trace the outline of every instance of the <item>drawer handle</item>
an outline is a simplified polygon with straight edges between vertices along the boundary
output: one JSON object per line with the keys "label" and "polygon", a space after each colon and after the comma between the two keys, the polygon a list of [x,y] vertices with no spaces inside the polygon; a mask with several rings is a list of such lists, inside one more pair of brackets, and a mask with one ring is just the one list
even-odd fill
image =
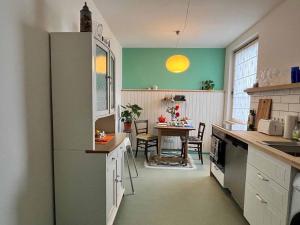
{"label": "drawer handle", "polygon": [[256,194],[256,197],[261,203],[266,204],[267,204],[267,200],[266,202],[259,194]]}
{"label": "drawer handle", "polygon": [[112,160],[116,160],[117,159],[113,157]]}
{"label": "drawer handle", "polygon": [[262,180],[263,181],[267,181],[265,182],[270,181],[268,179],[263,176],[259,173],[257,173],[258,178]]}

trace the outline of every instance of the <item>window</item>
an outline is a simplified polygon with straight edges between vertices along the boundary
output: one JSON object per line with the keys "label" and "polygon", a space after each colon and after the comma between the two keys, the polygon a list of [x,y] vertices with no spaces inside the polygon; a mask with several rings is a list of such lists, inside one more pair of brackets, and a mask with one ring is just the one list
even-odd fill
{"label": "window", "polygon": [[233,92],[232,107],[232,120],[236,122],[245,123],[247,122],[247,120],[250,108],[250,96],[243,91],[246,89],[252,87],[256,80],[257,71],[258,49],[258,40],[256,39],[234,53],[234,64],[233,85],[233,89],[232,94]]}

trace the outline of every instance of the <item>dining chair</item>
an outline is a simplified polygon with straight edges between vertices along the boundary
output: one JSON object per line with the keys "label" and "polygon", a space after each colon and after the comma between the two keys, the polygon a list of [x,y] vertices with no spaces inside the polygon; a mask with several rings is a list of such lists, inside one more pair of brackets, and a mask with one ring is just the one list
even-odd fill
{"label": "dining chair", "polygon": [[148,156],[148,149],[151,147],[156,147],[156,151],[158,152],[158,137],[149,133],[148,132],[148,120],[136,120],[138,121],[134,121],[136,133],[136,150],[135,157],[137,157],[138,152],[139,148],[140,148],[144,149],[147,162],[149,161]]}
{"label": "dining chair", "polygon": [[186,144],[186,138],[185,137],[181,137],[182,144],[181,155],[182,157],[184,149],[184,145],[187,144],[188,144],[188,148],[189,146],[192,148],[197,149],[199,158],[199,160],[201,160],[202,165],[203,163],[202,149],[203,147],[203,139],[205,128],[205,123],[200,122],[199,125],[198,130],[198,132],[197,136],[189,136],[187,142]]}

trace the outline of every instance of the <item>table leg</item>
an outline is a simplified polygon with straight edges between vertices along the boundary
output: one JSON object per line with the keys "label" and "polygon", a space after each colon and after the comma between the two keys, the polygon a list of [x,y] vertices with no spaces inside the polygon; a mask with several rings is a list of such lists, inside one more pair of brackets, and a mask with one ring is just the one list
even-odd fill
{"label": "table leg", "polygon": [[187,142],[189,134],[188,130],[185,134],[185,138],[186,142],[184,145],[184,164],[187,164],[188,152],[188,140]]}
{"label": "table leg", "polygon": [[158,155],[159,159],[161,155],[161,131],[162,130],[158,129]]}

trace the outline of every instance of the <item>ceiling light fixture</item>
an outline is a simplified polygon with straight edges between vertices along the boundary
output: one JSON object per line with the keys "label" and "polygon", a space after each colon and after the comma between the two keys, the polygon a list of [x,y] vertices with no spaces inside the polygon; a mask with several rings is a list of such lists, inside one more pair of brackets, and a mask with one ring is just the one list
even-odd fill
{"label": "ceiling light fixture", "polygon": [[[182,73],[186,71],[189,67],[190,66],[190,62],[187,56],[180,54],[176,54],[171,56],[167,59],[165,64],[168,71],[174,73]],[[185,20],[184,25],[182,30],[182,34],[184,32],[187,26],[188,18],[189,14],[190,2],[192,0],[187,0],[187,4]],[[180,39],[180,30],[175,31],[175,32],[177,36],[176,48],[178,48],[179,43]]]}

